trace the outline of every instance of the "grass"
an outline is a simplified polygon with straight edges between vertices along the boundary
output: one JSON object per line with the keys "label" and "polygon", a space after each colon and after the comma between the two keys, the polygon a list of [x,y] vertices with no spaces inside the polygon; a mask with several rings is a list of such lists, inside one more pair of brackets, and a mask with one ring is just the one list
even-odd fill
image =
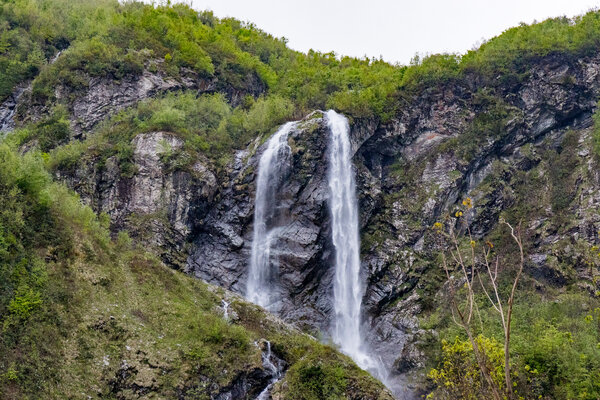
{"label": "grass", "polygon": [[[271,340],[274,349],[290,366],[291,375],[282,382],[294,393],[302,393],[305,382],[293,379],[295,370],[324,364],[331,367],[322,373],[333,393],[349,397],[362,396],[382,391],[382,385],[357,367],[346,357],[269,315],[263,310],[219,289],[166,267],[156,257],[134,244],[125,231],[110,239],[107,219],[103,216],[98,217],[64,186],[54,183],[44,168],[44,158],[34,151],[21,156],[4,143],[0,148],[0,190],[3,194],[0,218],[0,330],[0,396],[4,399],[58,399],[86,397],[125,398],[144,392],[158,398],[210,398],[242,376],[262,366],[261,350],[253,344],[261,339]],[[224,295],[230,297],[233,320],[224,320],[220,306]],[[312,398],[308,394],[295,398]]]}

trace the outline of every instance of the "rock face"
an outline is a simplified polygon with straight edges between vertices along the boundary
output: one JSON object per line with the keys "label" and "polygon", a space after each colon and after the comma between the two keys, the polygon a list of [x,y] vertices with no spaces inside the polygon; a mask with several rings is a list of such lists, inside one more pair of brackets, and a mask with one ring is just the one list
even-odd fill
{"label": "rock face", "polygon": [[188,170],[171,170],[165,160],[169,153],[179,150],[183,145],[183,141],[171,134],[160,132],[137,135],[132,141],[133,153],[133,161],[136,167],[135,173],[130,177],[122,175],[115,156],[107,159],[103,166],[99,165],[98,160],[92,159],[71,172],[66,173],[62,176],[81,196],[83,201],[99,212],[104,212],[110,216],[115,231],[125,229],[149,245],[158,249],[165,260],[176,267],[181,267],[185,261],[184,247],[192,231],[205,216],[214,198],[217,186],[216,177],[208,168],[205,163],[198,159]]}
{"label": "rock face", "polygon": [[[577,279],[585,290],[599,290],[586,274],[583,247],[596,242],[600,219],[595,211],[600,204],[600,179],[592,146],[592,118],[600,93],[600,55],[577,60],[555,55],[535,61],[524,79],[487,81],[474,76],[416,93],[391,121],[354,120],[351,127],[359,202],[362,246],[361,255],[366,291],[363,301],[366,338],[394,374],[401,375],[400,386],[410,388],[404,377],[424,365],[418,346],[421,333],[416,315],[429,306],[439,287],[438,270],[429,227],[453,209],[468,195],[475,204],[468,217],[472,234],[481,239],[494,230],[501,212],[510,212],[526,221],[529,246],[528,273],[542,284],[560,285]],[[243,294],[251,248],[256,169],[264,146],[257,141],[235,155],[233,162],[218,177],[202,159],[187,169],[169,169],[166,153],[183,145],[180,140],[164,131],[138,135],[132,142],[137,170],[131,177],[121,176],[115,159],[108,159],[101,170],[93,161],[61,176],[97,211],[109,213],[115,230],[125,228],[160,249],[163,258],[202,279]],[[285,223],[275,246],[281,272],[275,286],[281,301],[277,314],[307,330],[328,333],[332,311],[333,254],[327,205],[326,152],[329,134],[321,112],[315,112],[298,123],[288,136],[292,155],[290,170],[279,192]],[[74,108],[81,132],[91,127],[110,111],[177,84],[145,75],[135,83],[99,83],[97,91],[75,102]],[[398,389],[399,397],[411,398],[411,394]],[[568,222],[560,217],[569,214]]]}
{"label": "rock face", "polygon": [[[185,76],[181,83],[172,78],[144,71],[140,76],[128,76],[118,82],[106,77],[95,77],[90,79],[88,89],[83,96],[78,96],[72,104],[72,127],[76,136],[80,136],[93,127],[108,116],[139,101],[152,96],[158,93],[186,88],[192,88],[196,86],[193,79]],[[60,88],[57,94],[59,99],[65,96],[64,88]]]}
{"label": "rock face", "polygon": [[2,134],[8,132],[15,128],[15,122],[14,118],[16,111],[17,105],[20,99],[27,87],[27,84],[20,84],[14,91],[0,106],[0,135],[4,135]]}
{"label": "rock face", "polygon": [[[20,124],[38,120],[49,113],[54,103],[66,102],[69,106],[71,125],[74,138],[81,139],[100,122],[122,110],[135,104],[142,100],[172,91],[193,90],[199,94],[212,93],[223,93],[233,106],[239,105],[247,94],[256,98],[266,91],[266,86],[256,74],[248,74],[243,84],[233,86],[217,74],[211,78],[203,78],[190,69],[182,68],[176,78],[169,75],[156,66],[164,64],[163,60],[149,60],[140,74],[129,74],[118,80],[108,76],[84,76],[85,88],[76,90],[63,84],[54,88],[54,101],[47,100],[41,103],[33,97],[31,87],[21,86],[0,106],[0,132],[11,129]],[[50,63],[54,63],[61,55],[59,52]]]}
{"label": "rock face", "polygon": [[[326,205],[328,190],[326,178],[326,153],[328,134],[322,113],[315,112],[295,126],[289,134],[289,142],[292,149],[291,166],[278,195],[281,209],[285,210],[284,222],[276,242],[272,246],[279,261],[279,282],[274,282],[280,301],[279,314],[307,328],[327,331],[332,306],[330,296],[332,273],[332,255],[329,236],[329,217]],[[188,261],[188,271],[197,277],[242,293],[245,289],[249,259],[251,252],[255,177],[259,158],[266,145],[262,145],[253,155],[243,151],[237,155],[233,170],[220,195],[220,201],[210,212],[194,241],[194,250]]]}
{"label": "rock face", "polygon": [[[264,84],[255,76],[249,76],[245,88],[235,88],[221,83],[218,78],[204,79],[194,72],[183,68],[177,80],[163,73],[151,72],[146,69],[139,75],[129,75],[119,81],[104,77],[95,77],[90,79],[88,89],[72,103],[72,128],[76,136],[81,136],[107,117],[142,100],[162,93],[179,90],[195,90],[199,94],[220,92],[225,94],[233,105],[238,105],[247,94],[257,97],[265,91]],[[57,91],[57,99],[68,96],[68,89],[60,87]]]}

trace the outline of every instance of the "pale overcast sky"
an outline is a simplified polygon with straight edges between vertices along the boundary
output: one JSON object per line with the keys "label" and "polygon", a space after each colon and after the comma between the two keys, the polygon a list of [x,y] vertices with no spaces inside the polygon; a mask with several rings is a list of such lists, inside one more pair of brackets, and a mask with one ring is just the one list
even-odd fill
{"label": "pale overcast sky", "polygon": [[288,38],[290,48],[306,52],[309,48],[325,52],[333,51],[341,55],[378,57],[382,56],[386,61],[407,64],[416,53],[465,52],[484,39],[488,39],[521,22],[529,23],[551,17],[566,15],[571,17],[583,13],[591,8],[600,6],[600,0],[294,0],[192,0],[193,7],[198,10],[210,9],[219,17],[231,17],[255,23],[261,29],[275,36]]}

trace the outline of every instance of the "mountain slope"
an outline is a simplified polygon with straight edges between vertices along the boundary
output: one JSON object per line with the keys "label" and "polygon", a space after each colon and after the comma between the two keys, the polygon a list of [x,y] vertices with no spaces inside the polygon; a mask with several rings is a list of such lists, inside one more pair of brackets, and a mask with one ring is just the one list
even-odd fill
{"label": "mountain slope", "polygon": [[[468,197],[475,206],[464,215],[478,249],[490,241],[509,267],[501,271],[504,291],[508,290],[514,254],[498,221],[501,216],[515,225],[523,222],[527,261],[515,309],[514,347],[511,353],[517,393],[525,398],[598,398],[600,365],[598,318],[599,295],[597,194],[599,190],[597,103],[600,97],[600,14],[596,10],[575,19],[559,18],[513,28],[464,55],[434,55],[405,67],[316,53],[300,54],[249,24],[194,11],[182,5],[152,7],[138,3],[75,2],[20,0],[1,2],[0,87],[5,100],[0,107],[0,127],[17,128],[4,139],[13,149],[40,154],[52,176],[76,191],[116,236],[127,230],[135,242],[159,257],[126,256],[112,269],[102,261],[97,269],[126,277],[109,296],[112,304],[128,303],[130,291],[154,321],[164,318],[174,326],[193,317],[189,312],[163,317],[160,301],[176,302],[167,286],[138,270],[150,257],[153,275],[175,277],[175,291],[187,291],[184,309],[194,301],[207,304],[207,319],[221,321],[208,310],[219,306],[220,294],[192,295],[203,285],[165,271],[160,262],[236,292],[244,291],[251,240],[256,169],[266,139],[283,121],[301,120],[288,141],[293,153],[292,168],[279,193],[290,213],[279,247],[282,306],[278,316],[308,332],[327,337],[331,318],[332,250],[325,175],[328,130],[318,109],[334,108],[350,117],[359,198],[364,279],[364,328],[371,346],[392,371],[395,391],[410,398],[421,391],[442,398],[490,396],[481,383],[460,381],[462,370],[473,372],[473,355],[461,350],[465,336],[451,322],[445,277],[438,258],[442,251],[431,228],[436,222],[460,227],[455,217]],[[292,367],[278,390],[288,398],[340,397],[343,389],[324,394],[329,382],[308,393],[296,387],[309,376],[330,376],[336,388],[355,388],[353,374],[338,383],[336,369],[326,369],[319,361],[334,354],[321,349],[302,359],[322,367]],[[495,348],[503,334],[483,293],[477,293],[481,325],[477,332]],[[230,339],[200,348],[201,359],[241,332],[253,339],[276,340],[244,318],[242,308],[235,309],[247,331],[232,332],[219,321]],[[257,366],[259,351],[251,346],[245,366],[231,370],[225,352],[215,365],[243,375]],[[104,305],[98,285],[86,288],[81,300],[92,298]],[[458,379],[445,381],[427,372],[433,367]],[[148,342],[162,334],[158,326],[144,337]],[[443,369],[449,359],[459,365],[454,372]],[[217,381],[213,395],[231,383]],[[137,320],[130,316],[121,327],[136,326]],[[176,390],[169,384],[152,390]],[[451,392],[453,384],[465,392]],[[178,328],[173,337],[187,334]],[[15,293],[9,289],[6,305]],[[99,320],[107,317],[88,311]]]}
{"label": "mountain slope", "polygon": [[122,399],[145,398],[254,398],[272,381],[275,372],[265,368],[266,340],[273,351],[270,362],[277,360],[285,374],[273,391],[294,399],[294,393],[302,393],[302,398],[317,398],[323,395],[377,399],[391,398],[379,383],[345,357],[236,296],[169,269],[155,257],[133,244],[126,233],[120,233],[114,241],[109,238],[105,218],[97,219],[90,209],[79,204],[79,199],[51,179],[44,169],[41,157],[31,152],[21,158],[5,145],[0,145],[0,169],[2,197],[2,270],[2,286],[0,306],[2,337],[0,344],[0,395],[6,399],[43,398],[115,398]]}

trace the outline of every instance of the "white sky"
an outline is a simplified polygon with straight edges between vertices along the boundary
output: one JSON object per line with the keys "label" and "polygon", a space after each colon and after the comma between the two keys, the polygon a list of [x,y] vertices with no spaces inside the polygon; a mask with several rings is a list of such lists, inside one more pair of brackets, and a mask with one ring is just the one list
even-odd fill
{"label": "white sky", "polygon": [[217,17],[231,17],[255,23],[257,27],[277,37],[286,37],[291,48],[305,52],[310,49],[326,52],[332,51],[340,55],[377,57],[382,56],[386,61],[407,64],[416,53],[465,52],[484,40],[496,36],[505,30],[522,22],[529,23],[551,17],[566,15],[571,17],[583,13],[591,8],[600,6],[600,0],[283,0],[184,0],[198,10],[212,10]]}

